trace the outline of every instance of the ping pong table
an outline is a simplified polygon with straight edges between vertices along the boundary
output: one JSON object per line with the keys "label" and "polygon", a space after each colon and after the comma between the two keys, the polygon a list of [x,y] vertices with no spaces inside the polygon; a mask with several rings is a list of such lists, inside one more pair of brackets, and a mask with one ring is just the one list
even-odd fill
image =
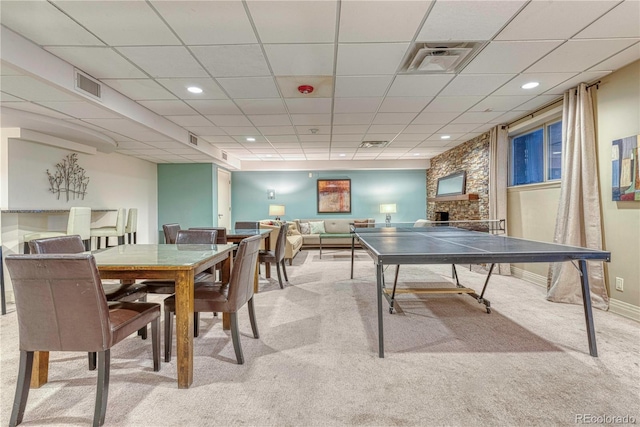
{"label": "ping pong table", "polygon": [[[354,235],[376,264],[378,331],[379,358],[384,358],[384,340],[382,299],[386,298],[390,304],[392,313],[394,292],[386,288],[384,281],[384,266],[410,264],[452,264],[456,282],[456,287],[436,289],[442,293],[466,293],[485,305],[490,314],[490,305],[484,296],[494,265],[498,263],[569,262],[579,262],[584,311],[590,355],[597,358],[597,351],[587,271],[587,260],[610,261],[610,252],[559,244],[541,242],[469,230],[460,227],[436,225],[422,227],[400,226],[380,226],[368,228],[352,228]],[[455,264],[491,264],[480,296],[472,290],[460,285],[455,272]],[[408,292],[420,292],[416,288]]]}

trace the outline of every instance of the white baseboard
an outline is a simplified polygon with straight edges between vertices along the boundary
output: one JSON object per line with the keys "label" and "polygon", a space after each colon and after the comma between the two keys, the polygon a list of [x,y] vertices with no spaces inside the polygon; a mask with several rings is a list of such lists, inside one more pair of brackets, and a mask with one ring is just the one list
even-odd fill
{"label": "white baseboard", "polygon": [[[609,299],[609,311],[629,319],[640,322],[640,307],[621,301],[614,299]],[[511,267],[511,272],[513,276],[547,289],[547,277],[543,276],[512,266]]]}

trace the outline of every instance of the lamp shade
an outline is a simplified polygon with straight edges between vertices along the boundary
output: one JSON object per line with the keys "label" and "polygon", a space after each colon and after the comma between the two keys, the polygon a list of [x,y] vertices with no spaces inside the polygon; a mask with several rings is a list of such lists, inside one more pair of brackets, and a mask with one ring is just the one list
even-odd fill
{"label": "lamp shade", "polygon": [[285,214],[285,205],[269,205],[269,216],[280,216]]}
{"label": "lamp shade", "polygon": [[380,204],[380,213],[396,213],[396,204]]}

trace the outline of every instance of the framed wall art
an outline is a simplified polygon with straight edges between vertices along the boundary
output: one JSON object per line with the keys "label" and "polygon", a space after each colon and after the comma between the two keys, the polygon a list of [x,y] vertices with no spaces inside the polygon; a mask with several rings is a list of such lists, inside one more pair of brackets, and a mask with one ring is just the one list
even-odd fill
{"label": "framed wall art", "polygon": [[638,135],[628,137],[612,141],[612,201],[640,201],[640,167],[638,159],[639,152]]}
{"label": "framed wall art", "polygon": [[351,179],[317,179],[317,213],[351,213]]}

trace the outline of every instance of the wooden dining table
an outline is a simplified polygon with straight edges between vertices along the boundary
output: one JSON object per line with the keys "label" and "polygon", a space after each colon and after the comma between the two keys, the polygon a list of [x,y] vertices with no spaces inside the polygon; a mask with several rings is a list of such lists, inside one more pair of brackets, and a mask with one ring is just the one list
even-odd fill
{"label": "wooden dining table", "polygon": [[[216,244],[212,245],[192,244],[180,245],[158,244],[136,244],[134,245],[122,245],[93,252],[100,275],[102,279],[118,279],[124,282],[132,282],[138,279],[162,279],[175,281],[177,362],[177,376],[178,388],[189,388],[193,381],[193,355],[194,276],[223,261],[223,276],[227,281],[230,276],[233,249],[238,246],[234,244]],[[34,362],[31,387],[39,387],[47,382],[48,366],[48,352],[37,352]]]}

